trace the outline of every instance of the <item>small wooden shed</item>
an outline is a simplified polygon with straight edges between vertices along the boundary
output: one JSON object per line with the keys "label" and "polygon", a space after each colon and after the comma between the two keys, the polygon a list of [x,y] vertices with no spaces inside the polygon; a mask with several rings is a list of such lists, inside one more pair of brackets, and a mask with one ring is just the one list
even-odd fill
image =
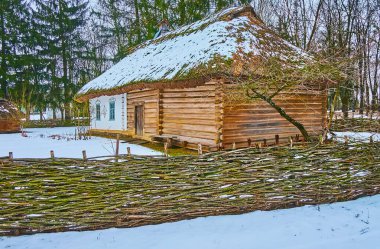
{"label": "small wooden shed", "polygon": [[[201,143],[206,149],[213,150],[218,148],[243,147],[248,146],[248,141],[274,141],[276,136],[283,141],[299,135],[299,131],[268,104],[262,101],[246,102],[235,102],[227,100],[228,93],[239,89],[241,62],[237,58],[241,53],[254,57],[262,50],[293,57],[307,56],[303,51],[280,38],[261,21],[250,6],[228,8],[205,19],[183,27],[152,40],[146,42],[130,51],[129,55],[101,75],[85,85],[77,94],[76,100],[80,102],[90,101],[92,130],[98,133],[121,133],[150,140],[170,139],[174,144],[195,149]],[[326,122],[326,84],[313,82],[313,86],[306,88],[302,87],[284,92],[275,97],[275,101],[290,115],[303,124],[311,135],[320,134]]]}
{"label": "small wooden shed", "polygon": [[3,99],[0,98],[0,133],[7,133],[20,132],[21,128],[20,127],[20,113],[15,105],[11,102],[7,100]]}

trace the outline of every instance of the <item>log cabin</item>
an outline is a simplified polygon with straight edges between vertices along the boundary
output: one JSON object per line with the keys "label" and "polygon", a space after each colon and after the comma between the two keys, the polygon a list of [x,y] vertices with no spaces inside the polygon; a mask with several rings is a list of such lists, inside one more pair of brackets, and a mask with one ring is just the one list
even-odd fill
{"label": "log cabin", "polygon": [[3,133],[11,133],[20,132],[21,128],[20,123],[20,117],[21,119],[20,113],[15,105],[11,102],[7,100],[0,98],[0,134]]}
{"label": "log cabin", "polygon": [[[284,58],[308,57],[305,52],[282,39],[265,25],[250,6],[227,8],[204,19],[163,34],[130,50],[127,56],[102,74],[85,85],[77,94],[75,98],[78,102],[90,101],[91,130],[97,134],[119,133],[148,140],[166,140],[175,145],[196,149],[200,144],[207,150],[215,150],[220,148],[247,147],[256,141],[277,142],[288,140],[290,136],[298,137],[300,132],[267,103],[261,100],[249,101],[228,101],[229,92],[236,92],[242,77],[243,62],[239,60],[241,53],[255,59],[264,49],[268,53],[276,54]],[[291,116],[304,125],[311,135],[319,135],[326,124],[327,108],[326,85],[322,82],[314,82],[311,88],[300,87],[282,92],[273,99]]]}

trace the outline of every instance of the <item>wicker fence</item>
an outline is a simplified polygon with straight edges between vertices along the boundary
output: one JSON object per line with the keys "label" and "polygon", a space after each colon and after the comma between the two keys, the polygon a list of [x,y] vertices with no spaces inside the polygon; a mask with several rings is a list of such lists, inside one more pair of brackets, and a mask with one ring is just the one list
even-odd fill
{"label": "wicker fence", "polygon": [[0,235],[15,235],[45,232],[98,229],[112,227],[131,227],[149,224],[154,224],[209,215],[237,214],[255,210],[268,210],[306,205],[343,201],[380,193],[380,143],[333,144],[311,147],[295,147],[253,148],[211,153],[200,156],[192,156],[152,158],[131,155],[119,158],[119,162],[63,159],[55,160],[28,160],[18,161],[0,160]]}

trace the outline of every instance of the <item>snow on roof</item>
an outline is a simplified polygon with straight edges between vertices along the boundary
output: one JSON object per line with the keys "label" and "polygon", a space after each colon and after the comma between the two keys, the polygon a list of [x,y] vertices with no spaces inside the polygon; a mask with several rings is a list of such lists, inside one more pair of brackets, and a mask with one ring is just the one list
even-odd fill
{"label": "snow on roof", "polygon": [[77,99],[89,94],[97,96],[115,89],[123,88],[138,83],[148,83],[188,79],[198,76],[195,71],[199,66],[212,64],[216,57],[226,61],[233,60],[235,54],[239,52],[250,54],[260,54],[259,48],[265,43],[267,48],[280,48],[289,51],[294,55],[301,55],[305,53],[279,37],[265,26],[258,18],[250,6],[245,6],[226,9],[194,23],[182,27],[157,38],[146,42],[137,47],[128,55],[101,75],[88,83],[77,93]]}

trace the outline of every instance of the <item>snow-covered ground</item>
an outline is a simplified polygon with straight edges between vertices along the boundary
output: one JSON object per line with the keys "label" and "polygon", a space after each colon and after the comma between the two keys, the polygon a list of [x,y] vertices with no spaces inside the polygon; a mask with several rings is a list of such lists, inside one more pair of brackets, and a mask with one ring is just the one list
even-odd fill
{"label": "snow-covered ground", "polygon": [[345,140],[345,136],[347,136],[348,137],[350,141],[363,142],[368,142],[370,141],[370,137],[372,137],[373,141],[380,141],[380,133],[366,132],[334,132],[338,141],[340,142],[344,142]]}
{"label": "snow-covered ground", "polygon": [[115,249],[124,248],[138,249],[142,248],[167,249],[192,249],[196,248],[219,249],[230,248],[247,249],[257,248],[262,249],[319,249],[323,248],[340,249],[375,249],[380,247],[380,195],[363,198],[353,201],[315,206],[307,206],[296,208],[271,211],[258,211],[240,215],[234,215],[199,218],[191,220],[132,228],[118,229],[110,229],[94,231],[54,233],[14,237],[0,237],[0,248],[37,249],[82,249],[86,248],[97,249],[111,248]]}
{"label": "snow-covered ground", "polygon": [[[97,137],[93,137],[89,140],[74,140],[75,127],[58,127],[54,128],[37,128],[25,129],[27,137],[23,137],[20,133],[10,134],[0,134],[0,156],[7,156],[9,152],[13,152],[14,158],[46,158],[50,157],[50,151],[53,150],[56,157],[82,158],[82,151],[86,150],[88,158],[89,157],[111,155],[115,154],[116,141],[117,140]],[[138,145],[124,143],[120,143],[119,154],[127,154],[126,147],[131,147],[131,154],[142,155],[160,155],[163,153]],[[58,135],[61,137],[54,136],[52,135]]]}

